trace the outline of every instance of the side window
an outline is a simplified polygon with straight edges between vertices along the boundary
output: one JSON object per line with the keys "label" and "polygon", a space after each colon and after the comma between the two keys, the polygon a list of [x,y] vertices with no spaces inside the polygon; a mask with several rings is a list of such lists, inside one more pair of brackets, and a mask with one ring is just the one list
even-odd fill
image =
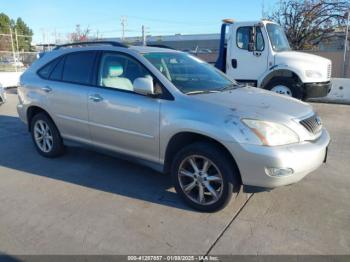
{"label": "side window", "polygon": [[48,79],[53,69],[56,65],[57,64],[59,59],[56,59],[52,61],[47,64],[38,71],[38,75],[43,78],[46,79]]}
{"label": "side window", "polygon": [[100,86],[107,87],[124,90],[133,91],[133,83],[136,78],[143,77],[151,77],[150,73],[140,63],[133,59],[127,56],[121,54],[115,53],[104,53],[101,58],[98,80],[98,85]]}
{"label": "side window", "polygon": [[[248,50],[248,47],[250,39],[250,35],[252,30],[252,27],[246,26],[247,27],[242,27],[238,28],[236,38],[237,47],[241,49]],[[264,49],[264,40],[261,29],[258,26],[256,29],[256,40],[255,47],[257,51],[263,51]]]}
{"label": "side window", "polygon": [[250,33],[251,27],[241,27],[237,29],[236,41],[238,48],[246,50],[248,50],[248,46],[250,38]]}
{"label": "side window", "polygon": [[79,52],[73,53],[66,55],[63,71],[63,75],[62,80],[64,81],[81,84],[89,84],[91,79],[93,66],[95,58],[95,52],[88,51],[86,52]]}

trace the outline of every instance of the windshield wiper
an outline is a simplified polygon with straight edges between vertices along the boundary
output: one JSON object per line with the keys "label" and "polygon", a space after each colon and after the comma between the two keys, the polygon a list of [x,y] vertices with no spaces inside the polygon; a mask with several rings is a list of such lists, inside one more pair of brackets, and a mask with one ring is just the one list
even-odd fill
{"label": "windshield wiper", "polygon": [[218,90],[197,90],[195,91],[191,91],[186,93],[184,93],[188,95],[199,94],[215,93],[221,92]]}
{"label": "windshield wiper", "polygon": [[233,83],[231,84],[230,84],[220,90],[221,92],[224,91],[235,89],[241,87],[239,84]]}

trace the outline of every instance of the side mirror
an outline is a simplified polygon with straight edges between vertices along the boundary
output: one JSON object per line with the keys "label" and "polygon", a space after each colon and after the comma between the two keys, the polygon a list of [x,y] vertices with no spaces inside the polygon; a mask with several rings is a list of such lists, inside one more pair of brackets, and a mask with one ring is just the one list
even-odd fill
{"label": "side mirror", "polygon": [[255,51],[255,43],[254,42],[250,42],[248,45],[248,51],[251,52]]}
{"label": "side mirror", "polygon": [[139,77],[141,78],[136,78],[133,83],[134,92],[144,95],[154,95],[155,93],[154,89],[153,80],[151,77]]}
{"label": "side mirror", "polygon": [[256,28],[254,25],[252,28],[251,26],[250,34],[250,38],[248,46],[248,51],[251,52],[255,51],[256,35]]}

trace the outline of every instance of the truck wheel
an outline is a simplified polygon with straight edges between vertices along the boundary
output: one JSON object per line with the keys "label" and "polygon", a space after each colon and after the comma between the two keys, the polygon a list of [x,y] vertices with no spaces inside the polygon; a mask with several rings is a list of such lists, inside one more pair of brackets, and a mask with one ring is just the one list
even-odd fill
{"label": "truck wheel", "polygon": [[288,78],[278,77],[273,79],[266,85],[265,89],[281,94],[296,98],[297,99],[302,99],[303,95],[301,88],[300,88],[296,82],[296,81],[291,78]]}
{"label": "truck wheel", "polygon": [[37,113],[33,118],[31,122],[31,126],[30,128],[33,141],[36,148],[39,153],[40,154],[45,157],[52,158],[62,155],[64,151],[64,147],[62,139],[59,132],[57,128],[51,119],[44,113]]}
{"label": "truck wheel", "polygon": [[206,212],[213,212],[224,208],[231,200],[233,191],[237,192],[240,187],[240,181],[238,172],[224,152],[215,146],[209,143],[195,143],[184,148],[177,153],[171,167],[171,174],[176,191],[185,202],[190,206],[198,210]]}

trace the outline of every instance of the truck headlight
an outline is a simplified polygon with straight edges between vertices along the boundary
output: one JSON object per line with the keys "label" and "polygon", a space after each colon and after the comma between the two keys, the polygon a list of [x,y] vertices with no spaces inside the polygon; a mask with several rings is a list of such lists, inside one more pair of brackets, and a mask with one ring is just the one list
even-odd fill
{"label": "truck headlight", "polygon": [[320,78],[322,77],[322,73],[318,71],[310,70],[306,70],[305,73],[306,77],[311,78]]}
{"label": "truck headlight", "polygon": [[292,130],[284,125],[272,122],[250,119],[242,119],[242,122],[252,130],[262,143],[263,145],[270,146],[274,146],[290,144],[299,142],[299,136]]}

